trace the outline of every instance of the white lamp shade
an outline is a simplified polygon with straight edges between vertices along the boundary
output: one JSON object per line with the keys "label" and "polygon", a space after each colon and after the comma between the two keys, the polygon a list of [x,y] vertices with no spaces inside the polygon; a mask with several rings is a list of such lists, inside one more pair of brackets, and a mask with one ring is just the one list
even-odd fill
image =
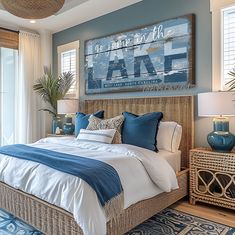
{"label": "white lamp shade", "polygon": [[58,100],[57,103],[57,113],[60,114],[74,114],[78,111],[79,101],[76,99],[64,99],[62,100]]}
{"label": "white lamp shade", "polygon": [[203,116],[207,117],[214,116],[221,116],[219,115],[228,116],[235,116],[235,92],[231,92],[219,91],[218,92],[214,92],[202,93],[198,94],[198,116]]}

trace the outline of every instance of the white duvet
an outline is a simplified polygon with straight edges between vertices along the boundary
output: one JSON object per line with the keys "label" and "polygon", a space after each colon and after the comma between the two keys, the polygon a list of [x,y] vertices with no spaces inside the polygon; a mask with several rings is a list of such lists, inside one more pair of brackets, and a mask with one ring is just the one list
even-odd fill
{"label": "white duvet", "polygon": [[[37,163],[1,155],[0,158],[0,180],[13,187],[34,195],[46,201],[62,208],[72,213],[79,226],[83,229],[84,235],[106,235],[106,224],[107,220],[103,209],[94,190],[84,181],[74,176],[53,169]],[[125,144],[116,145],[88,143],[79,143],[76,139],[68,137],[52,138],[43,139],[31,145],[35,147],[43,148],[75,155],[92,158],[106,162],[115,168],[119,175],[124,191],[124,209],[137,202],[154,196],[164,191],[168,192],[179,187],[178,185],[175,173],[171,166],[162,158],[158,157],[159,153],[130,145],[123,145]]]}

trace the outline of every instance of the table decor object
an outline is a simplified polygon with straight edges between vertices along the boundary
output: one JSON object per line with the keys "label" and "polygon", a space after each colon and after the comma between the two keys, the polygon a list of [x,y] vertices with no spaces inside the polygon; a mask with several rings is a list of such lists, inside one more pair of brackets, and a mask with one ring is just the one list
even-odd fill
{"label": "table decor object", "polygon": [[59,100],[57,101],[58,107],[58,114],[65,114],[65,123],[63,126],[63,131],[65,135],[71,135],[74,133],[75,127],[73,123],[72,122],[72,117],[71,115],[76,113],[78,110],[79,103],[78,99],[62,99],[64,100]]}
{"label": "table decor object", "polygon": [[219,92],[212,92],[202,93],[198,94],[198,117],[214,117],[213,122],[213,131],[208,134],[207,140],[212,149],[212,150],[220,152],[230,152],[233,148],[235,144],[235,138],[233,134],[229,130],[229,121],[228,116],[235,116],[235,93],[233,92],[217,91]]}

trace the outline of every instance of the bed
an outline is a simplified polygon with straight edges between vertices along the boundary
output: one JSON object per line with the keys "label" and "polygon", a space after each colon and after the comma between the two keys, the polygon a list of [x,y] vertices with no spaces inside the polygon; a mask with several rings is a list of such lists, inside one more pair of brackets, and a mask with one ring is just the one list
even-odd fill
{"label": "bed", "polygon": [[[182,140],[180,148],[181,152],[181,166],[185,169],[177,173],[179,188],[168,193],[162,193],[149,199],[138,202],[124,210],[121,214],[107,223],[107,234],[118,235],[123,234],[166,207],[172,204],[181,198],[187,195],[188,191],[188,157],[189,149],[193,147],[193,96],[183,96],[179,97],[170,97],[150,98],[128,99],[106,100],[85,100],[80,109],[87,113],[92,113],[103,108],[106,112],[106,117],[111,117],[119,114],[124,111],[128,111],[139,114],[154,111],[162,111],[164,114],[164,120],[173,120],[179,123],[183,128]],[[81,229],[73,218],[72,214],[62,209],[33,196],[13,188],[3,183],[0,183],[0,206],[34,226],[46,234],[82,235],[83,233]]]}

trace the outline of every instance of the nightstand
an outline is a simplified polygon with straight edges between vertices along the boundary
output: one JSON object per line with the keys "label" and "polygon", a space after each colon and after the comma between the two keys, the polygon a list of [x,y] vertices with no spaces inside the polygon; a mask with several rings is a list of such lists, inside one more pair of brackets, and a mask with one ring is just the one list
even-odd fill
{"label": "nightstand", "polygon": [[198,148],[190,150],[190,203],[194,204],[199,201],[232,209],[235,209],[235,152],[227,153],[213,152],[209,149],[203,148]]}

